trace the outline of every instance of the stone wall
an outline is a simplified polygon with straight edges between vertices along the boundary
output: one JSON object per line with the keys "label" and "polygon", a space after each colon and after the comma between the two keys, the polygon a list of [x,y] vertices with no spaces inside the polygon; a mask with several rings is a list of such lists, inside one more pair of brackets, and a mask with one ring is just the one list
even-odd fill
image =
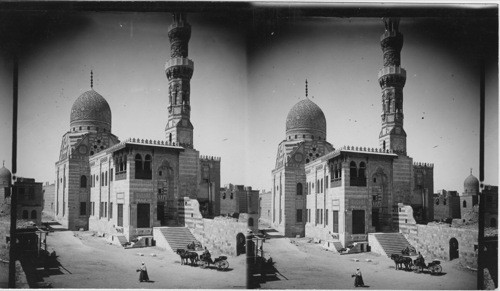
{"label": "stone wall", "polygon": [[196,239],[211,252],[212,256],[217,256],[222,254],[232,256],[237,256],[236,243],[237,235],[241,233],[246,236],[248,228],[247,223],[247,219],[238,219],[227,217],[220,217],[222,216],[211,219],[203,219],[203,228],[196,228],[191,230]]}
{"label": "stone wall", "polygon": [[47,183],[43,185],[43,199],[44,203],[43,208],[43,212],[46,214],[53,216],[55,212],[55,184],[49,184]]}
{"label": "stone wall", "polygon": [[458,243],[458,259],[462,265],[477,268],[477,254],[475,249],[477,245],[478,235],[478,231],[477,227],[452,227],[448,224],[432,223],[426,225],[416,224],[412,214],[412,210],[410,206],[399,204],[399,212],[400,216],[399,225],[400,232],[404,234],[410,244],[415,247],[417,251],[421,252],[427,261],[434,259],[450,260],[451,244],[452,239],[456,239]]}

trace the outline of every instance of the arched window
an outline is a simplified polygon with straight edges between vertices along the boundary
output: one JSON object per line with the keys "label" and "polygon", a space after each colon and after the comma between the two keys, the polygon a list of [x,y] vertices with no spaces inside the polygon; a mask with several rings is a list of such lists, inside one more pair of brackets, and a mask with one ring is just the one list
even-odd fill
{"label": "arched window", "polygon": [[142,157],[140,154],[136,154],[135,159],[135,167],[136,173],[139,172],[141,172],[143,168]]}
{"label": "arched window", "polygon": [[359,178],[365,178],[366,176],[365,174],[366,170],[366,166],[364,162],[361,162],[359,168]]}
{"label": "arched window", "polygon": [[86,188],[87,186],[87,177],[84,175],[82,175],[80,179],[80,187],[82,188]]}
{"label": "arched window", "polygon": [[36,210],[32,210],[31,213],[31,219],[37,219],[37,214]]}
{"label": "arched window", "polygon": [[135,155],[135,179],[141,179],[143,175],[143,166],[142,157],[139,153]]}
{"label": "arched window", "polygon": [[118,161],[119,165],[119,171],[122,172],[124,170],[123,165],[123,157],[119,157]]}
{"label": "arched window", "polygon": [[385,152],[386,148],[386,141],[383,141],[383,149]]}
{"label": "arched window", "polygon": [[24,219],[28,219],[28,211],[27,210],[23,210],[22,214],[22,218]]}
{"label": "arched window", "polygon": [[252,227],[254,224],[254,220],[251,216],[248,221],[248,226]]}
{"label": "arched window", "polygon": [[233,199],[233,194],[235,193],[231,192],[230,195],[230,199]]}
{"label": "arched window", "polygon": [[303,189],[302,185],[301,183],[297,183],[296,187],[296,191],[297,195],[302,195]]}
{"label": "arched window", "polygon": [[108,172],[106,171],[104,175],[105,179],[105,186],[109,185],[108,184]]}
{"label": "arched window", "polygon": [[148,172],[150,177],[151,176],[152,166],[151,168],[152,159],[151,155],[147,154],[145,157],[144,168],[144,170],[147,174]]}
{"label": "arched window", "polygon": [[171,145],[172,141],[172,133],[169,133],[169,142]]}
{"label": "arched window", "polygon": [[463,208],[466,208],[467,206],[467,202],[465,199],[462,204],[463,204]]}
{"label": "arched window", "polygon": [[437,205],[439,205],[439,198],[436,198],[435,203]]}
{"label": "arched window", "polygon": [[446,205],[447,202],[445,197],[443,200],[443,205]]}
{"label": "arched window", "polygon": [[351,180],[353,178],[357,178],[357,167],[355,162],[353,161],[351,161],[350,164],[350,176]]}

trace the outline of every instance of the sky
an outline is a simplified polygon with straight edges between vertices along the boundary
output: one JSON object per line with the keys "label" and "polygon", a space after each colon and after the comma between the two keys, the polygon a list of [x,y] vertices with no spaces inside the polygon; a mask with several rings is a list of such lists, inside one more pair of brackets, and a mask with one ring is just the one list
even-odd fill
{"label": "sky", "polygon": [[[376,77],[383,60],[379,41],[385,27],[379,17],[332,17],[316,16],[293,9],[271,21],[247,14],[243,17],[225,13],[189,13],[188,20],[193,28],[188,52],[195,65],[191,86],[191,120],[194,126],[194,146],[201,154],[221,157],[221,185],[232,183],[269,191],[278,145],[285,137],[285,122],[288,111],[305,96],[304,82],[308,79],[310,99],[321,107],[327,119],[327,139],[336,148],[345,145],[378,147],[378,136],[381,125],[381,90]],[[131,137],[165,140],[164,130],[167,119],[167,79],[164,72],[164,64],[169,57],[170,45],[167,34],[172,18],[169,13],[151,12],[73,12],[40,17],[42,25],[27,30],[19,64],[18,175],[52,182],[55,178],[55,163],[58,159],[62,136],[68,131],[71,106],[80,94],[90,89],[90,70],[94,71],[94,89],[108,101],[112,112],[112,132],[122,140]],[[474,176],[479,177],[479,52],[486,51],[486,87],[485,184],[498,185],[498,38],[493,39],[491,49],[489,39],[479,39],[484,19],[457,17],[401,17],[400,30],[405,37],[401,55],[403,68],[407,69],[407,80],[404,89],[404,128],[407,134],[407,152],[416,162],[434,163],[434,189],[463,190],[463,182],[472,167]],[[12,104],[12,62],[4,52],[0,60],[0,119],[1,125],[0,156],[7,168],[11,168]]]}

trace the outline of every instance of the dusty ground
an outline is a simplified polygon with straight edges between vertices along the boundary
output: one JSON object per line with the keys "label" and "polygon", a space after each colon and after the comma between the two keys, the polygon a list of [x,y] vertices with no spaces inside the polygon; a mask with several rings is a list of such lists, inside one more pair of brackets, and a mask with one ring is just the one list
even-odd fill
{"label": "dusty ground", "polygon": [[[393,261],[388,258],[371,253],[341,255],[328,251],[323,250],[319,244],[309,243],[304,239],[275,238],[267,239],[263,247],[265,252],[272,257],[276,263],[276,267],[281,274],[276,277],[280,280],[263,283],[260,287],[264,289],[353,289],[354,280],[351,276],[359,267],[363,275],[364,282],[371,289],[404,289],[408,290],[421,289],[476,289],[476,273],[460,268],[456,259],[450,262],[442,261],[443,275],[433,275],[426,273],[416,273],[409,271],[395,270]],[[425,258],[428,263],[433,258]],[[354,259],[360,260],[355,263]]]}
{"label": "dusty ground", "polygon": [[[62,266],[59,272],[54,272],[43,278],[45,282],[51,283],[53,288],[150,288],[154,289],[199,288],[207,289],[236,288],[245,288],[245,256],[228,257],[229,270],[225,272],[209,269],[181,265],[179,256],[171,252],[159,249],[155,247],[128,249],[108,244],[103,238],[95,237],[89,232],[57,231],[50,234],[47,238],[47,242],[50,248],[54,249]],[[146,264],[151,282],[146,284],[138,282],[139,275],[136,271],[142,261]]]}

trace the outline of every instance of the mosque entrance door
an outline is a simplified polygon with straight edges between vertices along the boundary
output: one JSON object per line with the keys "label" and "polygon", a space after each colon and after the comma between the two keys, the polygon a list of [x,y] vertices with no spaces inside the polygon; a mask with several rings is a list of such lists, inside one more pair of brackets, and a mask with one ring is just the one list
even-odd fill
{"label": "mosque entrance door", "polygon": [[391,218],[388,212],[388,186],[387,177],[384,172],[380,167],[371,178],[370,184],[371,184],[370,190],[372,206],[372,227],[374,227],[377,232],[390,230],[391,225],[390,224]]}

